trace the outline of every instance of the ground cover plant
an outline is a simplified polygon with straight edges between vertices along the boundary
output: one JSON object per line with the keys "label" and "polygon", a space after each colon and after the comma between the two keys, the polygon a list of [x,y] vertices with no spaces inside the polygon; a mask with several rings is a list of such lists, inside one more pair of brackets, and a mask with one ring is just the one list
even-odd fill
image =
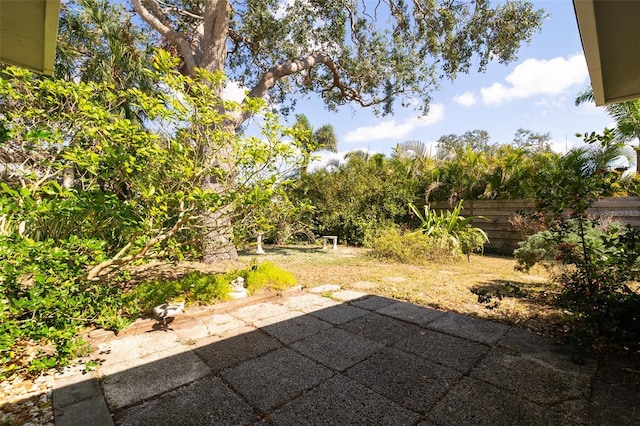
{"label": "ground cover plant", "polygon": [[132,318],[151,313],[152,308],[163,303],[184,301],[186,306],[211,304],[229,300],[229,294],[232,290],[231,282],[240,276],[245,279],[244,285],[249,295],[262,291],[281,291],[297,284],[295,277],[289,272],[270,262],[254,262],[241,270],[233,268],[223,273],[208,273],[200,271],[193,264],[183,263],[184,272],[180,276],[169,279],[165,278],[155,278],[138,283],[129,290],[122,294],[122,311],[128,318]]}

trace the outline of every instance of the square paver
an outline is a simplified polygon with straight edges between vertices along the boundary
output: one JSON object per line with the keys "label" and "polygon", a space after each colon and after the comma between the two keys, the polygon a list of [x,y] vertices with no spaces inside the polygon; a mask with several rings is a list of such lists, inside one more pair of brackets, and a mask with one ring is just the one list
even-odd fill
{"label": "square paver", "polygon": [[591,402],[591,416],[592,424],[603,425],[629,425],[636,424],[640,418],[640,393],[632,390],[603,383],[596,381],[593,386],[593,394]]}
{"label": "square paver", "polygon": [[341,304],[339,305],[330,307],[312,312],[311,315],[333,324],[342,324],[370,313],[366,310],[345,304]]}
{"label": "square paver", "polygon": [[371,312],[368,315],[360,317],[339,327],[359,336],[388,345],[390,345],[396,342],[412,335],[418,334],[423,330],[418,326],[401,321]]}
{"label": "square paver", "polygon": [[497,348],[488,355],[471,373],[472,377],[488,382],[519,395],[524,398],[537,403],[550,405],[569,400],[581,399],[588,400],[592,376],[571,371],[565,371],[537,359],[517,354],[502,348]]}
{"label": "square paver", "polygon": [[404,302],[396,302],[396,303],[383,307],[377,310],[378,313],[405,321],[418,325],[423,326],[427,325],[444,314],[444,312],[429,308],[419,306]]}
{"label": "square paver", "polygon": [[[82,400],[74,404],[68,405],[62,408],[54,407],[55,426],[76,426],[81,425],[104,426],[113,426],[113,420],[102,396]],[[24,425],[36,424],[28,422]]]}
{"label": "square paver", "polygon": [[500,426],[527,425],[536,426],[550,424],[543,421],[544,409],[537,405],[522,399],[517,396],[488,384],[466,377],[457,385],[430,411],[429,416],[434,422],[440,425],[483,425]]}
{"label": "square paver", "polygon": [[257,329],[253,328],[247,328],[245,333],[234,336],[226,339],[215,337],[199,342],[200,346],[193,349],[196,354],[214,371],[218,371],[235,365],[243,361],[277,349],[282,346],[276,339]]}
{"label": "square paver", "polygon": [[299,312],[292,312],[278,317],[273,317],[256,323],[256,326],[268,334],[276,338],[283,343],[288,344],[315,334],[332,327],[328,322],[327,322],[310,315]]}
{"label": "square paver", "polygon": [[189,424],[194,425],[233,425],[248,424],[254,421],[258,420],[251,408],[242,398],[227,387],[220,378],[209,376],[165,394],[160,397],[123,411],[116,415],[115,420],[118,425],[145,425],[168,426]]}
{"label": "square paver", "polygon": [[371,296],[363,298],[354,300],[350,302],[353,305],[365,309],[372,310],[374,311],[393,304],[398,303],[398,301],[393,299],[377,296]]}
{"label": "square paver", "polygon": [[450,368],[427,361],[422,358],[391,348],[385,348],[368,359],[350,369],[345,373],[347,377],[351,378],[404,407],[416,412],[424,413],[428,410],[450,389],[460,380],[462,374]]}
{"label": "square paver", "polygon": [[99,374],[95,371],[91,371],[86,374],[67,374],[59,376],[55,379],[53,393],[53,403],[55,408],[74,404],[84,400],[102,396],[102,392],[99,383]]}
{"label": "square paver", "polygon": [[202,324],[206,326],[210,335],[215,335],[220,336],[227,335],[231,331],[240,329],[246,326],[246,323],[228,314],[215,314],[202,319]]}
{"label": "square paver", "polygon": [[437,331],[472,340],[482,343],[493,344],[497,342],[510,328],[509,326],[502,324],[472,317],[453,313],[447,313],[432,322],[428,324],[428,328]]}
{"label": "square paver", "polygon": [[420,418],[416,413],[411,412],[367,388],[356,383],[349,379],[342,376],[336,376],[274,412],[271,418],[273,424],[294,426],[305,425],[408,425],[417,423]]}
{"label": "square paver", "polygon": [[282,348],[275,351],[243,363],[235,367],[222,372],[222,376],[232,387],[246,398],[251,404],[262,412],[266,412],[277,406],[281,405],[305,391],[332,377],[334,373],[327,368],[287,348]]}
{"label": "square paver", "polygon": [[282,302],[283,305],[291,309],[292,309],[307,313],[326,308],[339,305],[340,303],[329,298],[314,294],[306,293],[308,294],[303,294],[285,298]]}
{"label": "square paver", "polygon": [[102,382],[105,398],[110,408],[117,409],[135,404],[153,396],[159,395],[196,380],[210,373],[209,369],[191,350],[177,355],[165,356],[157,354],[158,358],[144,364],[134,366],[116,373],[110,373],[109,368],[101,367],[101,372],[104,376]]}
{"label": "square paver", "polygon": [[292,344],[291,347],[297,351],[331,368],[342,371],[363,360],[384,346],[380,343],[361,337],[340,329],[333,328]]}
{"label": "square paver", "polygon": [[483,358],[489,352],[490,348],[484,345],[459,338],[428,330],[421,330],[420,332],[398,342],[394,346],[399,349],[412,353],[430,361],[450,367],[462,372],[467,372]]}
{"label": "square paver", "polygon": [[552,338],[534,334],[526,330],[517,328],[512,328],[499,340],[498,344],[509,351],[513,354],[525,355],[566,371],[572,371],[578,373],[594,375],[597,367],[596,359],[586,357],[585,364],[578,364],[572,361],[572,349],[570,346],[562,345]]}
{"label": "square paver", "polygon": [[342,302],[359,300],[367,297],[370,294],[362,292],[353,290],[342,290],[331,293],[331,298],[335,300],[344,301]]}
{"label": "square paver", "polygon": [[200,320],[196,323],[190,324],[185,327],[174,328],[174,332],[178,337],[182,343],[188,346],[192,345],[199,339],[205,338],[211,335],[207,327]]}
{"label": "square paver", "polygon": [[229,314],[249,324],[252,324],[256,322],[267,318],[281,315],[288,312],[288,308],[280,304],[272,303],[257,303],[234,310]]}
{"label": "square paver", "polygon": [[112,364],[142,359],[156,353],[171,353],[182,352],[188,350],[187,346],[183,345],[177,335],[171,331],[153,331],[140,334],[122,336],[113,338],[107,341],[98,344],[98,350],[100,357],[105,359],[105,364]]}

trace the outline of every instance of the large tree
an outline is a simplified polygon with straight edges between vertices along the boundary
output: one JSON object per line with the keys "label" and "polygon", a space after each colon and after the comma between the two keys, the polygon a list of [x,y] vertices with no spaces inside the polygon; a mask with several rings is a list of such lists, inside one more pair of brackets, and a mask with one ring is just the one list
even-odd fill
{"label": "large tree", "polygon": [[[294,1],[260,0],[131,0],[140,17],[157,32],[180,58],[183,72],[192,76],[198,67],[213,71],[222,71],[248,89],[248,97],[268,98],[286,107],[298,94],[318,93],[330,110],[348,103],[374,107],[380,113],[391,113],[397,99],[404,104],[414,104],[418,98],[422,111],[428,111],[430,96],[441,79],[452,79],[474,67],[483,72],[490,59],[505,63],[515,59],[517,50],[541,25],[544,13],[527,2],[512,1],[492,5],[488,0],[379,0],[302,0]],[[239,128],[249,116],[238,110],[228,112],[228,126]],[[233,248],[228,246],[228,256],[233,257]],[[225,160],[223,155],[220,160],[223,168]]]}
{"label": "large tree", "polygon": [[489,133],[485,130],[476,129],[468,131],[461,135],[451,134],[441,136],[437,141],[437,151],[436,156],[440,159],[450,159],[459,156],[464,156],[468,148],[475,152],[481,152],[490,153],[493,149],[490,143],[490,138]]}
{"label": "large tree", "polygon": [[551,137],[550,132],[542,133],[538,133],[528,129],[519,128],[514,135],[513,144],[516,148],[520,148],[525,151],[536,153],[548,152],[551,151],[550,143]]}

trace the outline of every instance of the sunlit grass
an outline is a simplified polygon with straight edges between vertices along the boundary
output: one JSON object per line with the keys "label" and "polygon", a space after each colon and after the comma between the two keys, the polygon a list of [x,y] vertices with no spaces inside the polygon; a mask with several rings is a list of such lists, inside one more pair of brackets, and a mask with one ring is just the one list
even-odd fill
{"label": "sunlit grass", "polygon": [[[449,311],[477,316],[520,326],[539,332],[551,334],[565,318],[563,312],[549,303],[558,290],[552,282],[543,268],[534,268],[528,274],[514,270],[515,261],[510,258],[491,256],[472,255],[469,262],[465,259],[447,263],[436,263],[423,266],[383,262],[368,256],[368,249],[339,246],[338,250],[321,250],[318,245],[266,248],[267,254],[258,257],[250,252],[241,254],[241,262],[270,261],[293,273],[301,286],[312,287],[327,284],[337,284],[344,288],[354,289]],[[485,303],[478,302],[478,294],[492,297]]]}

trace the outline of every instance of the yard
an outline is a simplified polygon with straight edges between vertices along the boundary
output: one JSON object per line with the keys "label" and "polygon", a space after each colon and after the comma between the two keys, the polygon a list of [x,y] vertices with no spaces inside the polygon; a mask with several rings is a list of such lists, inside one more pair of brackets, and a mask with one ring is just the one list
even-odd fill
{"label": "yard", "polygon": [[378,295],[407,301],[417,304],[494,320],[523,327],[539,333],[552,334],[565,317],[562,311],[548,303],[556,289],[544,269],[537,267],[527,274],[514,270],[515,262],[512,258],[483,255],[472,255],[469,262],[462,260],[456,262],[419,266],[395,263],[386,263],[369,256],[367,249],[343,246],[338,246],[337,250],[321,250],[319,245],[299,245],[293,246],[267,247],[265,255],[256,255],[252,249],[240,252],[240,262],[248,264],[255,260],[272,262],[293,273],[302,287],[314,287],[327,284],[336,284],[346,289],[352,289]]}

